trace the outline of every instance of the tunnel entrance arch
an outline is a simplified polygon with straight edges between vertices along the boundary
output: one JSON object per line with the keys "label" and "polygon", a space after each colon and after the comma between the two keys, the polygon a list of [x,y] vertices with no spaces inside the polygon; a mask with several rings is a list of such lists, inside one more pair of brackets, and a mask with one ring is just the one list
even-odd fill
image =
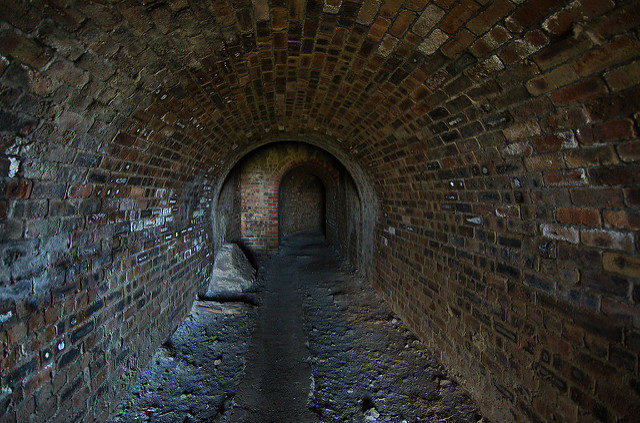
{"label": "tunnel entrance arch", "polygon": [[297,232],[307,231],[320,233],[326,238],[333,233],[336,226],[338,200],[337,195],[339,180],[339,176],[330,169],[315,161],[303,161],[292,163],[279,171],[277,197],[278,231],[279,242],[285,236]]}
{"label": "tunnel entrance arch", "polygon": [[[287,141],[267,142],[260,147],[252,149],[238,159],[226,172],[226,177],[218,186],[214,194],[213,213],[214,236],[216,249],[224,242],[237,242],[250,254],[275,251],[280,243],[282,230],[280,221],[279,198],[281,181],[287,179],[289,172],[299,172],[301,167],[318,177],[324,186],[325,205],[324,230],[327,241],[350,263],[366,275],[373,253],[373,232],[377,207],[372,188],[367,181],[362,181],[362,173],[355,164],[348,168],[342,162],[329,152],[310,143]],[[230,211],[241,218],[230,218]],[[367,246],[363,241],[368,238],[372,240]],[[366,195],[363,200],[362,193]]]}
{"label": "tunnel entrance arch", "polygon": [[339,183],[344,185],[344,189],[352,193],[351,200],[354,217],[359,220],[359,227],[351,231],[350,243],[352,252],[349,260],[363,276],[368,277],[373,274],[374,245],[376,226],[379,222],[379,200],[371,180],[371,175],[361,166],[352,153],[348,153],[341,148],[342,141],[326,134],[314,133],[297,134],[280,133],[249,139],[244,147],[229,150],[227,158],[217,166],[219,174],[218,181],[213,190],[212,203],[212,220],[215,252],[225,240],[239,239],[240,222],[231,222],[232,232],[235,237],[227,238],[227,230],[219,223],[227,220],[222,210],[226,207],[220,201],[223,193],[230,190],[229,185],[239,184],[238,167],[242,160],[253,152],[272,144],[285,143],[298,143],[316,147],[333,156],[346,170],[348,177]]}

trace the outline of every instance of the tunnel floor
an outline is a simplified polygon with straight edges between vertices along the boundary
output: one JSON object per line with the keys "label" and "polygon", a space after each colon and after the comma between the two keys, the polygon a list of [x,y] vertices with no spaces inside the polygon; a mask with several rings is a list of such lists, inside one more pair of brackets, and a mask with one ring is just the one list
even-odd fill
{"label": "tunnel floor", "polygon": [[287,237],[278,253],[259,267],[259,290],[251,300],[234,302],[196,301],[192,311],[166,344],[157,350],[148,366],[114,412],[110,421],[271,423],[282,422],[486,422],[472,401],[433,357],[422,342],[414,336],[367,283],[340,266],[337,257],[320,236],[311,233]]}

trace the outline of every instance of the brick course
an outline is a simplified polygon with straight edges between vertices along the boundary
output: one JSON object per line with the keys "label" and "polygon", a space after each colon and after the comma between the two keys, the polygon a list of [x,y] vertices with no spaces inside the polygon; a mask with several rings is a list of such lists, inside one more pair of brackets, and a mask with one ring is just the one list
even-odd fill
{"label": "brick course", "polygon": [[6,0],[0,10],[0,345],[0,420],[103,420],[152,353],[184,316],[207,273],[219,235],[212,205],[227,172],[244,152],[278,135],[292,139],[314,139],[345,164],[356,185],[343,187],[348,210],[366,210],[350,217],[365,228],[351,257],[393,307],[431,347],[493,420],[628,421],[640,414],[638,359],[640,353],[638,211],[640,206],[638,136],[640,94],[638,77],[640,2],[540,0],[520,1],[301,1],[77,2]]}
{"label": "brick course", "polygon": [[[348,172],[339,162],[328,153],[307,144],[298,143],[270,144],[251,153],[238,163],[229,177],[238,179],[232,201],[239,204],[239,222],[234,223],[239,227],[239,235],[224,237],[228,241],[238,241],[249,253],[260,254],[276,251],[281,238],[280,202],[282,198],[280,190],[283,179],[292,172],[297,171],[319,178],[325,192],[325,206],[324,229],[328,240],[332,241],[338,250],[346,252],[346,257],[356,257],[360,254],[357,248],[362,229],[355,216],[360,214],[359,206],[353,203],[359,201],[355,184]],[[228,219],[220,209],[217,220]],[[287,203],[285,207],[291,206]]]}

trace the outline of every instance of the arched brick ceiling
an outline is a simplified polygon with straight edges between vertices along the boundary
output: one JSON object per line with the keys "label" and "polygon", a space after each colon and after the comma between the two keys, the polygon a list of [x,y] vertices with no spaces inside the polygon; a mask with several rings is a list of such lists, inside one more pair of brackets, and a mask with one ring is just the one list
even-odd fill
{"label": "arched brick ceiling", "polygon": [[[619,15],[639,12],[633,3],[601,18],[614,7],[610,0],[581,4],[550,0],[531,1],[520,4],[506,0],[487,2],[439,0],[291,1],[242,0],[202,1],[156,1],[71,2],[70,7],[59,1],[26,2],[14,1],[2,10],[2,18],[19,29],[3,28],[1,50],[40,70],[55,80],[42,85],[61,83],[79,88],[82,98],[69,98],[68,109],[81,108],[94,99],[89,110],[98,113],[99,105],[138,118],[146,127],[157,128],[166,146],[203,168],[224,161],[230,150],[270,133],[321,133],[339,139],[343,148],[366,161],[394,160],[390,150],[409,145],[400,154],[407,164],[421,161],[451,146],[454,140],[469,139],[464,148],[472,151],[478,147],[472,136],[504,124],[511,116],[495,114],[505,105],[504,96],[523,100],[542,93],[563,81],[533,78],[630,25],[631,19],[620,22]],[[628,40],[617,40],[622,53],[638,47]],[[546,98],[532,106],[554,108]],[[63,114],[57,118],[65,125],[75,117]],[[577,64],[572,70],[581,75],[589,70]],[[559,49],[567,52],[564,57],[551,54]]]}
{"label": "arched brick ceiling", "polygon": [[[96,266],[107,268],[85,280],[108,280],[114,269],[143,268],[144,278],[193,295],[209,259],[207,249],[210,184],[215,185],[244,153],[269,140],[308,140],[334,154],[361,181],[366,177],[373,183],[380,201],[379,214],[364,210],[365,241],[372,257],[371,282],[467,385],[471,395],[489,405],[492,420],[621,420],[639,414],[638,371],[640,290],[638,249],[640,82],[640,2],[604,0],[374,0],[352,1],[133,0],[123,1],[3,0],[0,9],[0,137],[3,198],[0,206],[2,236],[24,243],[18,260],[34,262],[28,242],[82,229],[86,236],[74,238],[74,264],[97,252],[92,236],[108,236]],[[202,201],[194,226],[188,218],[164,220],[177,239],[164,237],[157,212],[172,214],[190,192]],[[162,313],[160,327],[174,327],[191,296],[181,295],[171,314]],[[19,299],[31,293],[31,280],[14,259],[13,270],[28,283],[4,289]],[[35,365],[38,350],[23,358],[31,367],[17,367],[15,382]],[[156,262],[171,263],[172,280],[150,267]],[[45,272],[55,254],[42,253],[38,271]],[[81,351],[75,347],[58,361],[67,364]],[[41,280],[56,287],[63,271]],[[110,374],[117,381],[122,373],[118,357]],[[121,295],[133,281],[118,275]],[[157,301],[146,307],[154,313],[169,307]],[[67,255],[68,242],[54,245],[61,256]],[[140,354],[132,367],[144,367],[146,354]],[[111,400],[123,387],[109,383]],[[133,331],[147,345],[147,332]],[[124,311],[132,320],[136,309]]]}

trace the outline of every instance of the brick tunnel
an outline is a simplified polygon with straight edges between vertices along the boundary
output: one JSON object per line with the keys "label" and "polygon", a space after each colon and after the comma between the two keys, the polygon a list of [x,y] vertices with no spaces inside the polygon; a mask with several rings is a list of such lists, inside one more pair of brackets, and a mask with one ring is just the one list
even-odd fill
{"label": "brick tunnel", "polygon": [[[237,355],[212,357],[213,374],[228,372],[235,385],[203,379],[222,393],[210,397],[215,406],[205,421],[267,421],[265,417],[240,416],[257,396],[251,390],[257,366],[271,364],[250,339],[270,336],[268,307],[295,306],[301,316],[290,333],[279,333],[300,349],[282,353],[297,363],[314,356],[291,383],[304,379],[310,394],[293,421],[503,421],[634,422],[640,417],[640,40],[640,2],[633,0],[68,0],[0,0],[0,421],[123,421],[152,366],[177,362],[177,337],[205,318],[222,326],[206,342],[222,342]],[[205,301],[198,298],[208,284],[217,254],[229,243],[239,244],[267,283],[247,301]],[[161,418],[149,408],[134,421],[199,421],[189,411]],[[348,376],[362,384],[331,395],[334,378]],[[324,234],[311,244],[287,237],[304,229]],[[331,349],[334,334],[363,350]],[[360,414],[343,414],[331,404],[353,401]],[[308,284],[286,278],[289,266],[305,273]],[[376,350],[380,338],[399,349]],[[375,393],[366,391],[377,383],[389,385]],[[274,292],[270,277],[288,291]],[[382,365],[364,369],[374,355]]]}

